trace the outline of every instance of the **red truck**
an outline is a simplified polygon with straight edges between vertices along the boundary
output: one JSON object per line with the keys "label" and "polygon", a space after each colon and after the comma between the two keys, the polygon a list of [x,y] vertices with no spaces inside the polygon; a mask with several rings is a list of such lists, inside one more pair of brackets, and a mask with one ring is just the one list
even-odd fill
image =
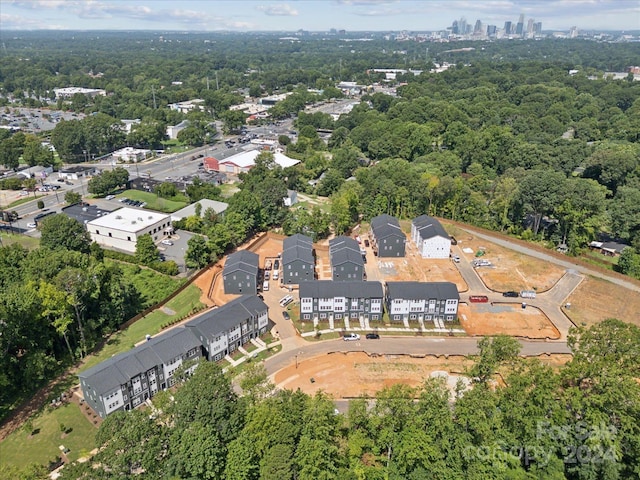
{"label": "red truck", "polygon": [[488,301],[489,300],[487,296],[481,295],[472,295],[470,296],[469,297],[469,301],[473,303],[487,303]]}

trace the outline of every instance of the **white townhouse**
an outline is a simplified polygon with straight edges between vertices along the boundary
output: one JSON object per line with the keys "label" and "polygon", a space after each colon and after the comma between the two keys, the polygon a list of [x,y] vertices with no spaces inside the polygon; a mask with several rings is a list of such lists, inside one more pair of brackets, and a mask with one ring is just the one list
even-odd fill
{"label": "white townhouse", "polygon": [[383,290],[381,282],[369,281],[356,281],[344,282],[329,280],[321,280],[319,281],[309,281],[301,283],[299,287],[300,309],[301,320],[318,320],[322,321],[339,320],[346,318],[356,320],[381,320],[383,313]]}
{"label": "white townhouse", "polygon": [[438,220],[427,215],[423,215],[416,218],[412,221],[411,232],[411,237],[418,251],[423,258],[444,259],[449,258],[451,246],[451,239]]}
{"label": "white townhouse", "polygon": [[430,321],[435,320],[452,321],[456,319],[460,297],[455,284],[450,282],[386,282],[386,305],[390,320],[398,322],[403,321]]}

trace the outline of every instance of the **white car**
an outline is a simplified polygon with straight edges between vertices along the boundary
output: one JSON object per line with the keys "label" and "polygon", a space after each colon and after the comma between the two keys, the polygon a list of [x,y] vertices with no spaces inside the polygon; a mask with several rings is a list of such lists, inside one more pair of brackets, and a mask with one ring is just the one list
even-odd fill
{"label": "white car", "polygon": [[171,240],[167,239],[165,239],[161,241],[161,244],[171,246],[174,244]]}
{"label": "white car", "polygon": [[360,339],[360,335],[356,333],[347,333],[343,336],[343,340],[346,341],[359,341]]}
{"label": "white car", "polygon": [[37,228],[37,224],[35,223],[28,223],[26,228],[33,229]]}
{"label": "white car", "polygon": [[115,196],[113,195],[107,195],[105,198],[105,200],[111,200],[115,198]]}

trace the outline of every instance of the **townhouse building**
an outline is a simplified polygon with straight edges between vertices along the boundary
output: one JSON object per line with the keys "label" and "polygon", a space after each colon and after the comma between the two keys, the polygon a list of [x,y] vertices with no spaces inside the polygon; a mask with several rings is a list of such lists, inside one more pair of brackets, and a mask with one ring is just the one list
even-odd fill
{"label": "townhouse building", "polygon": [[370,222],[370,237],[372,241],[372,247],[379,257],[404,257],[405,253],[406,235],[402,231],[398,219],[387,214],[383,214],[372,218]]}
{"label": "townhouse building", "polygon": [[386,282],[385,301],[390,321],[431,321],[435,320],[448,321],[453,321],[457,318],[458,306],[460,297],[455,284],[450,282],[408,282]]}
{"label": "townhouse building", "polygon": [[300,300],[300,314],[303,321],[320,320],[318,321],[340,320],[346,318],[356,320],[382,320],[384,291],[381,283],[373,281],[362,281],[340,282],[329,280],[321,280],[319,281],[311,281],[300,284],[299,294]]}
{"label": "townhouse building", "polygon": [[423,258],[444,259],[449,258],[451,247],[451,238],[444,229],[438,220],[427,215],[422,215],[412,220],[411,235],[412,240],[416,246],[418,251]]}
{"label": "townhouse building", "polygon": [[240,250],[228,256],[225,263],[223,271],[223,284],[225,294],[254,294],[257,292],[259,267],[259,255],[253,252],[246,250]]}
{"label": "townhouse building", "polygon": [[360,247],[356,240],[345,236],[339,236],[329,241],[329,254],[333,281],[360,281],[366,278],[364,263]]}
{"label": "townhouse building", "polygon": [[313,245],[311,237],[299,233],[283,239],[283,250],[281,259],[282,267],[282,280],[285,285],[297,284],[315,279],[315,262],[313,254]]}
{"label": "townhouse building", "polygon": [[268,306],[256,295],[244,295],[221,307],[209,310],[181,326],[162,333],[128,351],[115,356],[79,374],[80,385],[86,402],[103,418],[116,411],[127,411],[142,405],[159,391],[169,388],[175,384],[175,373],[183,364],[189,373],[204,359],[216,362],[245,343],[265,333],[268,327]]}

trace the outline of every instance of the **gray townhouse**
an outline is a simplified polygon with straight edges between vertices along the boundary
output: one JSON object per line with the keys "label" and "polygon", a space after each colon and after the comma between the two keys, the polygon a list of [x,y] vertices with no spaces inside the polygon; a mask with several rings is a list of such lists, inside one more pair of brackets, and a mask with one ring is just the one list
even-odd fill
{"label": "gray townhouse", "polygon": [[175,371],[187,361],[194,361],[188,368],[191,372],[203,358],[213,361],[219,360],[253,338],[265,333],[268,327],[268,306],[256,295],[244,295],[221,307],[209,310],[181,326],[162,333],[128,351],[104,361],[79,375],[80,383],[85,401],[103,418],[117,410],[127,411],[142,405],[159,391],[169,388],[175,384]]}
{"label": "gray townhouse", "polygon": [[115,356],[78,375],[85,400],[102,419],[117,410],[128,411],[142,404],[161,390],[171,387],[175,382],[173,377],[175,370],[188,360],[199,361],[203,356],[202,345],[190,330],[183,328],[175,328],[152,339],[124,353]]}
{"label": "gray townhouse", "polygon": [[297,284],[315,279],[315,262],[313,254],[313,243],[310,237],[300,234],[296,234],[283,239],[283,251],[281,259],[282,267],[282,280],[285,285]]}
{"label": "gray townhouse", "polygon": [[329,241],[329,254],[333,281],[360,281],[366,278],[364,263],[358,242],[350,237],[343,236],[339,236]]}
{"label": "gray townhouse", "polygon": [[444,259],[449,258],[451,247],[451,237],[444,229],[438,220],[427,215],[422,215],[412,220],[411,237],[416,246],[418,251],[423,258]]}
{"label": "gray townhouse", "polygon": [[404,257],[405,253],[406,235],[402,231],[398,219],[386,214],[373,217],[370,222],[370,235],[373,244],[373,248],[377,253],[378,257]]}
{"label": "gray townhouse", "polygon": [[185,328],[190,329],[203,346],[208,360],[213,361],[220,360],[254,338],[266,333],[269,321],[268,316],[268,307],[257,295],[244,295],[218,308],[210,310],[206,313],[197,317],[185,324]]}
{"label": "gray townhouse", "polygon": [[357,320],[382,320],[384,292],[381,282],[372,281],[362,281],[340,282],[330,280],[308,281],[300,285],[299,293],[300,301],[300,313],[302,321],[320,320],[318,321],[340,320],[346,318]]}
{"label": "gray townhouse", "polygon": [[259,254],[245,250],[240,250],[228,256],[225,263],[223,271],[223,280],[224,292],[227,294],[254,294],[257,292],[259,267]]}
{"label": "gray townhouse", "polygon": [[446,321],[452,321],[456,319],[460,297],[456,285],[450,282],[410,282],[386,282],[385,302],[390,321],[431,321],[435,320]]}

